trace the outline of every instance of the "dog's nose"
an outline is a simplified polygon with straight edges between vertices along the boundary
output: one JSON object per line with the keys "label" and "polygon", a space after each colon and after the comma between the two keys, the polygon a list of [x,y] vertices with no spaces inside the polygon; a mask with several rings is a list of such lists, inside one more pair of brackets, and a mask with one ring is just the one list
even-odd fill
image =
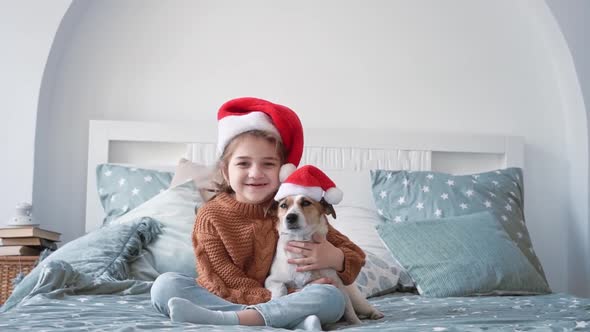
{"label": "dog's nose", "polygon": [[286,219],[288,224],[293,224],[297,222],[298,216],[298,215],[293,213],[289,213],[288,215],[287,213]]}

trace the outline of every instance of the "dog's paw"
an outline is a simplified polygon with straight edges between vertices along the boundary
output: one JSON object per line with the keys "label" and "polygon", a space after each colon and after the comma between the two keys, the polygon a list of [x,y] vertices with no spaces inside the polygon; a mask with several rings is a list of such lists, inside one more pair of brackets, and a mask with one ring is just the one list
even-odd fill
{"label": "dog's paw", "polygon": [[354,317],[345,317],[346,322],[350,325],[357,325],[362,324],[362,322],[355,314]]}
{"label": "dog's paw", "polygon": [[275,299],[287,295],[287,292],[285,291],[272,291],[271,294],[271,299]]}
{"label": "dog's paw", "polygon": [[384,316],[384,314],[379,311],[375,309],[370,315],[369,318],[373,320],[377,320],[383,318]]}

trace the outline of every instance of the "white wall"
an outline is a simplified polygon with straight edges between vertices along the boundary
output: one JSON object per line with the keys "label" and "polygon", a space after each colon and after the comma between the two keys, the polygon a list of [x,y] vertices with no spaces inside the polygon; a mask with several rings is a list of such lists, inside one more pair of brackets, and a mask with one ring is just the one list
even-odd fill
{"label": "white wall", "polygon": [[[586,112],[590,112],[590,47],[587,33],[590,29],[590,23],[588,19],[590,15],[590,2],[585,0],[572,0],[566,1],[546,0],[560,26],[563,36],[567,42],[574,64],[576,73],[585,104],[580,106],[585,108]],[[590,262],[590,229],[588,221],[588,213],[584,218],[575,218],[569,228],[568,233],[568,263],[571,270],[576,272],[569,274],[569,288],[583,290],[583,295],[590,296],[590,277],[589,264],[580,264],[580,262]],[[588,196],[575,195],[582,190],[573,190],[572,204],[579,206],[588,206]],[[588,188],[588,182],[584,183],[584,178],[573,178],[572,184]],[[579,144],[572,144],[579,149],[588,149],[588,145]],[[588,116],[585,121],[576,125],[588,128]],[[577,155],[584,155],[583,151],[573,151]],[[574,169],[579,165],[575,164],[571,167]]]}
{"label": "white wall", "polygon": [[43,1],[24,0],[20,1],[0,1],[0,38],[2,49],[0,53],[0,106],[2,118],[0,122],[0,149],[2,157],[2,168],[0,174],[0,182],[2,186],[0,193],[0,225],[6,223],[14,214],[15,205],[20,202],[31,202],[33,187],[34,144],[38,101],[41,82],[47,59],[59,24],[71,1],[67,0]]}
{"label": "white wall", "polygon": [[[569,225],[570,169],[566,119],[559,66],[567,66],[549,50],[539,29],[554,29],[538,18],[539,13],[546,18],[549,12],[543,3],[518,4],[510,0],[494,1],[373,1],[369,7],[365,2],[348,0],[283,2],[256,0],[245,3],[233,1],[177,1],[172,5],[158,1],[114,1],[88,2],[87,10],[79,11],[76,29],[67,29],[68,39],[54,61],[60,65],[45,81],[50,82],[45,119],[38,130],[37,151],[43,151],[45,158],[38,158],[35,169],[35,203],[37,211],[69,240],[82,234],[88,119],[166,121],[192,121],[196,127],[215,124],[215,111],[222,102],[235,96],[254,95],[287,104],[299,113],[306,127],[381,127],[471,133],[521,135],[526,138],[526,217],[535,246],[554,291],[568,291],[567,276],[575,272],[575,268],[567,265],[568,250],[565,246]],[[587,132],[577,138],[587,141]]]}

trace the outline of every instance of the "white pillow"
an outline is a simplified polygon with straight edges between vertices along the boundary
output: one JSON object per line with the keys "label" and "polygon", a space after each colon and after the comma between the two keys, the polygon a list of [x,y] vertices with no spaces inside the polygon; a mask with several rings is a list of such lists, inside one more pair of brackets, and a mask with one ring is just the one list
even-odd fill
{"label": "white pillow", "polygon": [[150,217],[160,222],[162,226],[162,233],[145,248],[140,258],[132,263],[130,275],[136,279],[147,280],[153,280],[160,274],[166,272],[176,272],[196,277],[196,265],[191,236],[195,219],[195,209],[204,203],[192,180],[190,180],[162,192],[114,221],[114,223],[123,223],[130,222],[144,216]]}
{"label": "white pillow", "polygon": [[[375,227],[382,222],[376,211],[362,207],[346,206],[342,206],[338,205],[334,206],[337,218],[335,220],[328,216],[331,225],[357,245],[368,255],[367,262],[372,263],[381,267],[377,279],[374,279],[377,284],[360,290],[364,295],[369,296],[380,295],[397,290],[394,288],[390,288],[390,284],[398,285],[404,288],[413,288],[414,284],[409,276],[382,241]],[[370,257],[371,253],[381,260],[387,265],[385,266],[379,262],[371,261]],[[361,273],[357,279],[357,285],[360,285],[359,280],[364,277]],[[387,271],[391,272],[387,281],[383,280],[387,275]],[[368,268],[375,270],[376,266],[371,267],[369,263]]]}
{"label": "white pillow", "polygon": [[[339,231],[345,235],[367,253],[366,265],[357,278],[357,285],[364,296],[375,296],[400,289],[405,290],[414,288],[414,284],[407,272],[397,261],[389,250],[383,243],[376,230],[375,226],[383,222],[381,218],[377,213],[377,209],[372,196],[372,184],[369,170],[340,170],[330,169],[324,171],[344,193],[342,202],[334,206],[337,217],[336,221],[330,218],[330,223]],[[362,287],[362,280],[367,275],[368,284]],[[390,287],[391,283],[395,283],[396,287]],[[372,274],[376,279],[370,278]],[[373,255],[379,259],[373,259]],[[384,278],[389,278],[386,282]]]}
{"label": "white pillow", "polygon": [[334,206],[336,217],[335,221],[331,216],[328,217],[331,225],[346,236],[364,250],[368,250],[384,260],[391,255],[388,248],[382,242],[375,228],[376,225],[383,223],[376,212],[362,207],[346,206],[341,206],[339,204]]}
{"label": "white pillow", "polygon": [[348,206],[364,208],[368,210],[376,211],[376,206],[373,200],[372,193],[372,186],[370,174],[368,170],[361,171],[345,170],[329,170],[325,172],[336,185],[344,193],[342,202],[339,203],[337,207]]}

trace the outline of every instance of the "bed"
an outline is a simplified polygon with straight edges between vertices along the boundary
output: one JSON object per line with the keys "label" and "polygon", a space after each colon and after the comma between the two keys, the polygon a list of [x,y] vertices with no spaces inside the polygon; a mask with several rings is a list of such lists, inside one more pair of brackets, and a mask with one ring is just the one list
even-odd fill
{"label": "bed", "polygon": [[[323,169],[345,193],[344,201],[336,207],[338,218],[331,223],[367,252],[367,263],[356,282],[360,290],[387,317],[376,321],[364,321],[361,326],[336,325],[332,328],[356,331],[418,331],[545,330],[568,331],[590,329],[590,300],[569,295],[551,293],[531,244],[522,210],[523,200],[522,178],[524,142],[522,137],[409,133],[370,129],[305,129],[306,145],[302,164],[313,164]],[[214,150],[215,128],[204,128],[195,132],[193,125],[113,121],[90,121],[86,214],[86,235],[68,243],[45,259],[17,285],[11,297],[0,310],[0,330],[69,331],[92,330],[188,330],[277,330],[264,327],[228,327],[172,323],[151,307],[149,292],[154,277],[169,270],[196,276],[190,237],[195,212],[207,191],[215,158]]]}

